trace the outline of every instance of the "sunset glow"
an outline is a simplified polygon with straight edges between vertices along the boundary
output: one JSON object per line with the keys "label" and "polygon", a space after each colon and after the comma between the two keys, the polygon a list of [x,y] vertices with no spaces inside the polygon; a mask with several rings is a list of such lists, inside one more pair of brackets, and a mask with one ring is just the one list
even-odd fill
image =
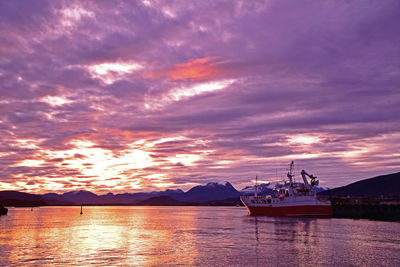
{"label": "sunset glow", "polygon": [[199,80],[214,77],[220,74],[219,72],[221,71],[216,64],[212,62],[214,58],[210,57],[194,59],[184,63],[179,64],[173,67],[169,72],[169,78],[173,80],[183,80],[187,79],[194,80]]}
{"label": "sunset glow", "polygon": [[394,2],[378,1],[373,5],[354,1],[326,4],[322,1],[307,1],[298,5],[282,1],[192,1],[183,2],[142,0],[114,4],[98,1],[44,1],[42,6],[32,1],[13,1],[1,6],[0,43],[0,190],[22,190],[33,193],[64,192],[81,189],[101,193],[137,192],[180,188],[186,190],[195,185],[228,181],[239,189],[251,184],[256,174],[263,181],[285,177],[289,161],[295,160],[296,171],[309,168],[323,180],[326,187],[340,186],[362,179],[398,171],[400,166],[400,94],[398,89],[400,41],[397,28],[399,7]]}
{"label": "sunset glow", "polygon": [[321,140],[320,139],[319,137],[311,136],[303,136],[299,135],[301,136],[296,136],[289,138],[289,143],[296,144],[303,144],[307,145],[315,143],[317,143]]}
{"label": "sunset glow", "polygon": [[63,96],[47,96],[41,99],[45,102],[52,106],[61,106],[65,104],[71,103],[73,101],[67,100],[69,99]]}
{"label": "sunset glow", "polygon": [[89,66],[89,71],[91,74],[93,78],[98,78],[107,84],[111,84],[120,78],[121,78],[126,74],[132,73],[134,71],[142,68],[143,67],[139,64],[135,63],[100,63],[102,64],[97,64]]}
{"label": "sunset glow", "polygon": [[178,90],[173,91],[171,94],[174,100],[177,101],[181,100],[182,98],[194,96],[204,93],[209,92],[220,90],[228,86],[234,82],[233,80],[227,80],[229,81],[213,82],[199,84],[189,88],[185,88]]}

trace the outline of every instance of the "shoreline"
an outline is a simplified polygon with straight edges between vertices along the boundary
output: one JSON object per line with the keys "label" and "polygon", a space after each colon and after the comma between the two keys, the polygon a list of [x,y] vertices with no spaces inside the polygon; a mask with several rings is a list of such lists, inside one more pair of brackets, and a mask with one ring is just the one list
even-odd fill
{"label": "shoreline", "polygon": [[[365,219],[372,220],[385,221],[400,222],[400,204],[377,204],[373,205],[363,204],[349,204],[333,203],[332,205],[333,213],[332,218]],[[31,206],[5,206],[10,209],[29,208],[54,207],[78,207],[82,206],[89,207],[237,207],[243,207],[245,206],[223,205],[200,205],[202,204],[194,205],[134,205],[101,204],[91,204],[87,205],[83,204],[84,205],[53,205]],[[254,217],[260,217],[259,215]]]}

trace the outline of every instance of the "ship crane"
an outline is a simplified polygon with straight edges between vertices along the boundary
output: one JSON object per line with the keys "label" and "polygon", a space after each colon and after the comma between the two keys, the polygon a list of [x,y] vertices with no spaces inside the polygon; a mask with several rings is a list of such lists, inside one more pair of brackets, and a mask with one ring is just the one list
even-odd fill
{"label": "ship crane", "polygon": [[[304,170],[302,170],[301,173],[305,186],[308,188],[315,186],[319,184],[319,181],[315,179],[317,178],[317,177],[311,174],[309,174]],[[310,177],[311,181],[311,187],[310,184],[308,182],[307,178],[306,176]]]}
{"label": "ship crane", "polygon": [[256,176],[255,190],[254,195],[244,195],[240,197],[241,200],[248,210],[250,215],[283,216],[296,216],[300,217],[307,216],[332,216],[332,207],[330,202],[321,200],[317,198],[317,191],[315,186],[319,184],[316,176],[309,174],[304,170],[300,171],[304,182],[294,182],[294,164],[293,160],[287,173],[287,178],[290,180],[283,183],[278,183],[273,191],[274,195],[268,195],[258,192],[258,177]]}

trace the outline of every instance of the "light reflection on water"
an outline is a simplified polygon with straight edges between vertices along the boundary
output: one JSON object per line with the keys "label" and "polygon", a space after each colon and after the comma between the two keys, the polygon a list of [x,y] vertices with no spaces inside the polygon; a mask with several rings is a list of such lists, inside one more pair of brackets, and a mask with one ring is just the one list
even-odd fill
{"label": "light reflection on water", "polygon": [[185,266],[268,266],[289,265],[335,266],[339,265],[350,266],[380,265],[385,266],[400,266],[400,223],[362,220],[340,219],[249,217],[245,209],[236,207],[84,207],[84,215],[79,215],[80,207],[44,207],[32,209],[10,209],[8,215],[0,217],[0,266],[26,265],[44,266],[49,265],[74,265],[85,266],[90,265],[113,266],[118,265],[141,266],[180,265]]}

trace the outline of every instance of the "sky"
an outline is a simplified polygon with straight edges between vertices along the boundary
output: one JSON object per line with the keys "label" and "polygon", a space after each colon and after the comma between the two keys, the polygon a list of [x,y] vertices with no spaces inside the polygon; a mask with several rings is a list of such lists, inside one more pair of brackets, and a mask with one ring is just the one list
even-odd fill
{"label": "sky", "polygon": [[85,189],[97,193],[137,192],[180,188],[184,190],[210,182],[230,182],[238,189],[253,184],[256,174],[261,182],[282,180],[292,159],[295,163],[295,179],[301,179],[300,170],[304,169],[318,177],[322,187],[338,187],[363,179],[400,171],[400,1],[375,1],[238,1],[69,1],[5,1],[0,3],[0,190],[16,190],[35,193],[62,192]]}

